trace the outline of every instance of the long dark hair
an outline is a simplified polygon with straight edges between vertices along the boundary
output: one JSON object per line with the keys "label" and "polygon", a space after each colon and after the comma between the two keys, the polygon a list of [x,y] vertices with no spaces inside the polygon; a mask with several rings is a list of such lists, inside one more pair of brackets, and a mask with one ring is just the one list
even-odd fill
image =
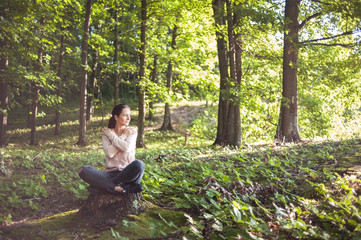
{"label": "long dark hair", "polygon": [[114,106],[112,112],[112,117],[109,119],[108,124],[108,128],[115,128],[116,124],[116,120],[115,120],[114,116],[118,116],[122,113],[123,109],[127,108],[131,109],[130,108],[128,105],[124,104],[121,104]]}

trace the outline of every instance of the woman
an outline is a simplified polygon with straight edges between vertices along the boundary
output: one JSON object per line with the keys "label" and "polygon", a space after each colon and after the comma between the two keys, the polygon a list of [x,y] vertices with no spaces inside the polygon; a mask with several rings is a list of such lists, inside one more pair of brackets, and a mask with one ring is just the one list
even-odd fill
{"label": "woman", "polygon": [[106,157],[106,168],[104,172],[90,166],[84,166],[80,168],[79,173],[80,178],[91,185],[87,189],[91,192],[108,191],[108,192],[125,194],[126,193],[135,193],[143,191],[143,187],[139,184],[143,176],[145,167],[143,162],[135,159],[137,131],[135,127],[128,127],[129,123],[131,119],[129,106],[123,104],[119,104],[114,107],[112,111],[112,116],[109,120],[108,127],[102,130],[102,141],[103,147]]}

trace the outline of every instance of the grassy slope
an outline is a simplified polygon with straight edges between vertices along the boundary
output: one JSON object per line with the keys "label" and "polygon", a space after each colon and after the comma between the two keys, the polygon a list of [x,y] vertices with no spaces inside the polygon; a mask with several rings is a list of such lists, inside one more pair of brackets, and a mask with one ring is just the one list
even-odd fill
{"label": "grassy slope", "polygon": [[[350,166],[361,164],[360,144],[359,140],[301,145],[278,146],[268,145],[249,145],[237,150],[231,149],[210,147],[212,141],[201,141],[195,137],[189,135],[187,148],[183,146],[185,140],[184,133],[193,118],[204,110],[203,106],[189,104],[188,106],[180,106],[173,112],[177,131],[164,133],[155,131],[161,122],[161,110],[158,105],[156,120],[148,125],[145,139],[148,149],[138,149],[137,158],[142,160],[148,165],[143,182],[145,186],[144,198],[164,208],[187,212],[188,224],[182,228],[183,232],[195,238],[215,238],[243,236],[276,239],[280,236],[289,238],[308,237],[321,238],[322,234],[346,235],[359,230],[352,223],[359,223],[359,201],[357,197],[360,190],[357,178],[344,180],[335,178],[332,171],[343,175]],[[0,191],[0,216],[4,223],[18,222],[20,226],[33,221],[58,214],[61,218],[72,215],[70,210],[76,210],[87,196],[86,185],[77,178],[77,169],[85,164],[102,167],[104,158],[100,143],[100,131],[109,116],[97,116],[87,130],[88,146],[80,148],[76,146],[78,130],[76,121],[77,115],[76,109],[69,108],[64,117],[70,119],[62,124],[62,133],[59,137],[52,134],[51,116],[40,121],[45,125],[38,128],[39,146],[28,146],[29,134],[28,130],[15,127],[23,124],[18,116],[11,124],[11,137],[9,146],[1,149],[1,181],[3,186]],[[111,234],[110,230],[103,232],[94,230],[91,234],[58,224],[61,229],[50,231],[38,232],[42,228],[46,229],[46,223],[37,223],[30,233],[42,239],[42,235],[52,238],[72,239],[76,237],[86,239],[104,234]],[[162,235],[163,227],[171,225],[170,221],[182,221],[180,216],[173,216],[164,221],[158,215],[148,222],[154,225],[144,227],[155,235]],[[349,209],[346,199],[357,207],[351,211],[333,213],[325,206],[331,204],[344,209]],[[115,234],[126,225],[132,226],[131,220],[114,227]],[[340,229],[334,232],[326,228],[333,225],[346,226],[346,230]],[[334,219],[322,218],[322,211],[330,211]],[[349,218],[349,222],[339,224],[337,218]],[[296,205],[298,217],[291,217],[295,212],[290,208]],[[338,196],[331,200],[326,197],[331,194]],[[135,223],[138,227],[144,220],[140,219]],[[314,234],[308,231],[315,225]],[[351,186],[353,194],[347,191]],[[132,233],[128,233],[127,237],[131,238]],[[181,229],[178,222],[176,229]],[[134,126],[137,119],[133,119]]]}

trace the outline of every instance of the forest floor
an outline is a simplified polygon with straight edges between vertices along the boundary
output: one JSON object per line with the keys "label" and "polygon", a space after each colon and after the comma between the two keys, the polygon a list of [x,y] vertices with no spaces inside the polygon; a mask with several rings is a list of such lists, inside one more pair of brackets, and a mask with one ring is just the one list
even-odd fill
{"label": "forest floor", "polygon": [[[71,187],[65,187],[71,179],[64,179],[55,174],[50,177],[38,173],[45,169],[64,170],[76,171],[77,163],[72,166],[65,165],[59,160],[48,159],[47,156],[60,156],[62,151],[74,153],[85,150],[74,145],[77,133],[77,128],[75,124],[69,127],[60,137],[68,140],[60,140],[50,136],[52,130],[45,127],[39,130],[39,145],[34,147],[29,146],[24,142],[28,142],[29,131],[17,129],[15,125],[9,127],[13,129],[8,150],[6,147],[1,149],[0,174],[1,182],[6,189],[0,190],[0,195],[3,200],[0,207],[0,216],[3,220],[0,226],[0,240],[11,239],[100,239],[122,238],[108,228],[108,232],[104,235],[99,229],[92,232],[80,231],[79,226],[75,227],[73,221],[73,214],[81,207],[85,200],[74,193]],[[352,174],[361,175],[361,141],[359,140],[349,148],[345,148],[334,153],[335,160],[333,170],[341,174]],[[175,127],[175,131],[179,132],[178,139],[182,139],[187,126],[205,109],[204,105],[188,104],[189,105],[176,106],[172,108],[172,119]],[[146,127],[146,131],[156,130],[161,126],[162,120],[161,109],[152,123]],[[277,146],[271,143],[252,147],[262,152],[265,148],[276,152],[288,146]],[[85,149],[98,150],[94,154],[98,156],[101,149],[99,139],[91,139]],[[91,124],[88,130],[91,136],[95,135],[104,124],[104,120]],[[315,143],[309,141],[298,144],[306,149],[308,144],[318,144],[320,150],[325,142]],[[55,233],[49,235],[49,231],[45,232],[46,220]],[[176,213],[164,213],[164,216],[168,214],[176,222],[175,215],[182,212],[178,209]],[[158,238],[139,237],[136,239],[168,239],[163,236]],[[163,209],[172,209],[175,204],[163,205]],[[75,156],[74,159],[70,159],[67,164],[83,156]],[[15,187],[14,179],[20,179]],[[71,117],[76,119],[76,110]],[[23,232],[24,234],[17,235],[13,232]],[[25,179],[36,179],[32,183]],[[56,230],[56,224],[62,228]],[[22,194],[14,191],[27,192]],[[50,126],[50,124],[44,123],[44,126]],[[27,151],[35,153],[28,155]],[[182,216],[176,216],[182,221]],[[150,227],[144,227],[148,232]],[[64,160],[68,155],[64,153]],[[132,239],[128,235],[126,239]],[[24,167],[25,163],[30,165]],[[152,209],[150,215],[154,214]],[[63,225],[65,220],[67,226]],[[62,222],[58,222],[60,217]],[[23,161],[23,163],[16,162]]]}

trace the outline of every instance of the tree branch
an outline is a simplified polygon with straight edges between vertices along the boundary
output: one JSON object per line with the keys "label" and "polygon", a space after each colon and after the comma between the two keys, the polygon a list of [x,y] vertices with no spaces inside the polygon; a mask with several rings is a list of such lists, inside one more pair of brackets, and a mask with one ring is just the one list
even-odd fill
{"label": "tree branch", "polygon": [[322,46],[331,46],[329,47],[334,46],[339,46],[347,48],[350,48],[354,46],[354,44],[346,44],[336,43],[332,44],[316,43],[311,43],[307,45]]}
{"label": "tree branch", "polygon": [[321,13],[316,13],[308,17],[303,21],[301,23],[299,26],[299,30],[301,30],[307,22],[314,18],[315,18],[321,15]]}
{"label": "tree branch", "polygon": [[318,39],[309,40],[301,42],[300,43],[302,44],[314,42],[325,40],[334,39],[338,37],[346,35],[350,35],[353,34],[353,31],[349,31],[336,35],[329,37],[322,38]]}
{"label": "tree branch", "polygon": [[311,0],[311,2],[314,2],[326,5],[332,5],[330,3],[326,3],[319,0]]}

